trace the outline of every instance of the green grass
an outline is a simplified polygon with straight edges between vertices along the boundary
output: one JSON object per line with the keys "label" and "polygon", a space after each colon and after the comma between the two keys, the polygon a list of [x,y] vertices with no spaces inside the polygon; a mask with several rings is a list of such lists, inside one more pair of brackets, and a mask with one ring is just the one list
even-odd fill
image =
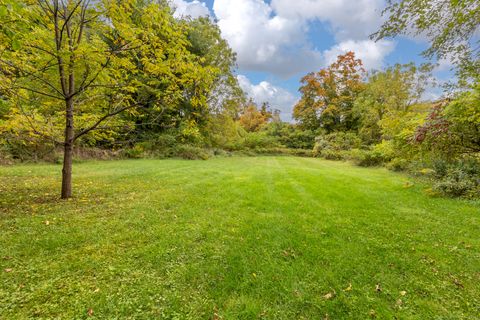
{"label": "green grass", "polygon": [[79,319],[88,317],[102,319],[283,319],[331,319],[478,319],[480,312],[480,202],[428,197],[422,185],[410,185],[408,177],[383,170],[353,167],[345,163],[293,157],[259,157],[255,158],[220,158],[207,161],[141,160],[78,163],[74,167],[74,199],[66,202],[58,200],[60,166],[53,165],[24,165],[0,168],[0,319],[52,318]]}

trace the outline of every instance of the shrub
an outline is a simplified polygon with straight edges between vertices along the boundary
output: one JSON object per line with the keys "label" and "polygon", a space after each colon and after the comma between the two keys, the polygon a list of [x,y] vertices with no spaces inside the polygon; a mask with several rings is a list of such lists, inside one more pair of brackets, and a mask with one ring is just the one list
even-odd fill
{"label": "shrub", "polygon": [[345,159],[345,153],[339,151],[347,151],[356,148],[360,148],[361,144],[361,140],[355,133],[345,132],[330,133],[332,134],[317,136],[313,152],[313,155],[317,157],[323,157],[327,159],[337,160],[338,159]]}
{"label": "shrub", "polygon": [[279,147],[280,145],[276,139],[275,137],[270,136],[265,132],[251,132],[246,135],[244,140],[243,143],[243,147],[251,149],[266,148]]}
{"label": "shrub", "polygon": [[400,171],[406,171],[409,166],[409,161],[405,159],[401,158],[394,158],[388,163],[387,163],[386,167],[390,170],[399,172]]}
{"label": "shrub", "polygon": [[388,162],[392,160],[395,156],[395,150],[393,142],[390,140],[383,140],[382,142],[376,145],[374,145],[372,150],[376,155],[376,156],[381,158],[383,163],[384,162]]}
{"label": "shrub", "polygon": [[131,148],[124,149],[123,152],[123,156],[127,157],[128,158],[135,159],[142,158],[144,155],[144,148],[139,143]]}
{"label": "shrub", "polygon": [[[345,150],[338,150],[328,149],[324,149],[320,154],[321,157],[328,160],[345,160],[347,159],[347,155]],[[316,155],[317,157],[318,155],[318,154]],[[314,153],[315,154],[315,150]]]}
{"label": "shrub", "polygon": [[448,172],[449,167],[449,163],[445,160],[441,159],[434,159],[432,163],[432,168],[434,172],[434,176],[437,178],[442,178],[446,176]]}
{"label": "shrub", "polygon": [[384,160],[381,154],[373,150],[366,150],[354,149],[349,152],[349,159],[353,161],[355,164],[360,166],[367,167],[381,165],[384,161]]}
{"label": "shrub", "polygon": [[206,149],[191,145],[186,144],[188,145],[179,145],[172,149],[173,153],[173,156],[179,157],[184,159],[193,160],[206,160],[212,156],[212,153],[207,150]]}
{"label": "shrub", "polygon": [[463,160],[452,163],[441,162],[437,161],[434,168],[435,176],[438,180],[434,184],[433,189],[444,194],[445,195],[457,197],[480,197],[480,164],[478,160],[472,159]]}

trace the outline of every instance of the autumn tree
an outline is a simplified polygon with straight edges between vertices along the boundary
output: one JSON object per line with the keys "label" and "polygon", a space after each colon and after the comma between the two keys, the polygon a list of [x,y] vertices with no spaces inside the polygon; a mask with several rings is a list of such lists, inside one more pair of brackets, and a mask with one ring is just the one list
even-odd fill
{"label": "autumn tree", "polygon": [[262,104],[262,107],[259,109],[256,104],[250,101],[244,110],[239,119],[240,124],[246,131],[250,132],[254,132],[259,130],[265,126],[272,117],[272,113],[269,109],[267,103]]}
{"label": "autumn tree", "polygon": [[317,72],[306,75],[301,81],[302,85],[299,90],[302,96],[300,100],[294,108],[293,115],[303,128],[311,130],[317,130],[321,128],[327,132],[355,130],[357,125],[357,119],[352,111],[355,99],[363,88],[363,84],[364,70],[360,59],[356,59],[353,52],[349,52],[338,57],[337,61],[328,67]]}
{"label": "autumn tree", "polygon": [[474,157],[480,153],[480,84],[477,84],[473,91],[462,93],[452,101],[446,100],[436,103],[429,113],[424,123],[416,129],[414,140],[431,151],[440,153],[453,159],[458,158],[458,154],[463,157],[470,156]]}

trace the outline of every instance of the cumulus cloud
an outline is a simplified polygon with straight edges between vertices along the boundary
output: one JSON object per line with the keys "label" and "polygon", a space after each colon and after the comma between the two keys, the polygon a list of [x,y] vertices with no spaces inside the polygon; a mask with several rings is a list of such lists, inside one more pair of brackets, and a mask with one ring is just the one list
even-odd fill
{"label": "cumulus cloud", "polygon": [[258,84],[252,84],[246,76],[242,75],[238,75],[237,78],[240,86],[246,93],[250,97],[258,104],[269,102],[272,108],[280,110],[282,120],[287,121],[291,121],[293,107],[299,99],[287,90],[273,85],[269,82],[263,81]]}
{"label": "cumulus cloud", "polygon": [[395,43],[391,41],[383,40],[376,42],[369,40],[348,40],[339,43],[324,52],[325,59],[327,64],[330,64],[336,61],[338,55],[351,51],[355,52],[356,57],[361,59],[364,65],[365,69],[369,70],[372,69],[377,69],[381,68],[384,62],[384,58],[393,51],[395,47]]}
{"label": "cumulus cloud", "polygon": [[[343,53],[349,50],[357,51],[359,57],[365,60],[366,67],[380,67],[385,56],[393,50],[394,44],[389,41],[381,41],[377,43],[367,40],[370,33],[374,32],[381,23],[382,18],[380,12],[384,4],[384,0],[324,0],[320,1],[312,0],[273,0],[269,3],[263,0],[214,0],[213,9],[223,36],[237,54],[239,67],[243,70],[263,71],[285,78],[321,68],[331,62],[333,55]],[[314,48],[307,36],[311,21],[320,21],[329,25],[334,36],[338,43],[328,50],[322,51]]]}
{"label": "cumulus cloud", "polygon": [[196,18],[204,16],[210,16],[210,12],[205,3],[197,0],[190,1],[180,0],[171,0],[171,5],[175,10],[174,17],[179,18],[185,17],[189,16],[193,18]]}
{"label": "cumulus cloud", "polygon": [[338,40],[355,39],[359,39],[367,37],[377,29],[381,25],[382,21],[381,12],[384,6],[384,0],[358,0],[354,1],[350,0],[297,0],[293,1],[289,0],[272,0],[271,5],[278,15],[288,18],[295,19],[318,20],[328,23],[331,27],[333,32]]}
{"label": "cumulus cloud", "polygon": [[307,42],[305,37],[307,25],[302,19],[288,18],[275,14],[270,5],[261,0],[215,0],[213,9],[223,36],[237,54],[239,67],[246,70],[264,71],[285,77],[320,66],[322,62],[321,53],[312,49]]}

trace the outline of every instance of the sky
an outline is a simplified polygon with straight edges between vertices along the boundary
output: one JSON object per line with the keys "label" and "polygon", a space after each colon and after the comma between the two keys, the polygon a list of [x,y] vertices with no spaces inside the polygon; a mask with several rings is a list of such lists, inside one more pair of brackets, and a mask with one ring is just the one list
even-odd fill
{"label": "sky", "polygon": [[[210,16],[219,26],[223,37],[237,54],[237,78],[242,89],[257,103],[269,102],[272,107],[281,111],[281,116],[284,121],[290,121],[293,107],[300,97],[298,90],[301,78],[309,72],[317,71],[335,61],[338,55],[353,50],[357,57],[362,59],[365,68],[370,71],[379,69],[399,63],[417,62],[425,62],[420,53],[429,46],[425,39],[409,37],[382,40],[375,42],[369,39],[369,35],[378,30],[383,20],[381,13],[385,5],[385,0],[200,0],[171,0],[178,18],[189,16],[193,17]],[[451,65],[443,60],[435,70],[435,77],[440,81],[447,81],[451,76]],[[438,99],[442,91],[438,88],[431,88],[425,95],[426,99]]]}

